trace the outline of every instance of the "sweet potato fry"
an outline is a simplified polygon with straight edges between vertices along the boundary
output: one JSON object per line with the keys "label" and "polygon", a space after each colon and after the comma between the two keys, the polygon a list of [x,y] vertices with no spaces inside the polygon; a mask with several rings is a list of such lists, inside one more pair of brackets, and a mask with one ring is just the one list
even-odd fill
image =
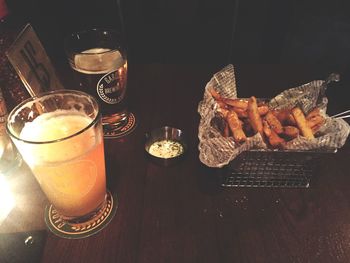
{"label": "sweet potato fry", "polygon": [[304,113],[302,112],[300,108],[296,107],[292,109],[292,114],[302,135],[308,139],[313,139],[314,137],[313,133],[311,129],[308,125],[306,121]]}
{"label": "sweet potato fry", "polygon": [[248,106],[248,101],[244,99],[232,99],[224,98],[223,100],[226,104],[236,108],[240,108],[246,110]]}
{"label": "sweet potato fry", "polygon": [[278,118],[274,116],[272,112],[268,112],[265,117],[266,120],[270,126],[272,130],[274,130],[277,134],[281,134],[283,132],[283,128],[281,123],[278,119]]}
{"label": "sweet potato fry", "polygon": [[248,113],[248,117],[250,121],[252,127],[255,132],[256,133],[260,133],[262,137],[263,135],[263,127],[262,120],[259,114],[258,109],[256,98],[253,95],[248,101],[248,107],[247,109]]}
{"label": "sweet potato fry", "polygon": [[242,123],[239,119],[237,114],[233,111],[230,111],[227,116],[227,121],[230,129],[234,138],[235,142],[240,143],[246,141],[246,136],[242,128]]}
{"label": "sweet potato fry", "polygon": [[284,130],[283,134],[290,138],[291,139],[293,139],[297,137],[298,135],[299,137],[299,129],[297,127],[291,126],[284,126]]}

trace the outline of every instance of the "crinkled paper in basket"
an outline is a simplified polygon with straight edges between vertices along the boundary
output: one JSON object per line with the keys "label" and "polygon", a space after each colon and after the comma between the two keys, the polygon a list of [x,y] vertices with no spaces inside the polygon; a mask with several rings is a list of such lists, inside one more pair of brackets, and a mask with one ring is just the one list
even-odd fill
{"label": "crinkled paper in basket", "polygon": [[[232,138],[224,138],[217,129],[210,124],[215,115],[216,110],[218,106],[212,97],[208,90],[212,86],[221,96],[229,98],[237,98],[237,93],[234,69],[233,65],[229,65],[214,75],[212,79],[206,85],[203,99],[198,106],[198,111],[201,117],[199,127],[199,157],[202,163],[210,167],[221,167],[226,165],[240,154],[241,152],[253,149],[264,149],[268,150],[259,133],[252,137],[248,138],[247,142],[240,145],[236,144]],[[326,123],[321,128],[319,136],[313,140],[308,140],[300,136],[286,144],[286,150],[307,150],[318,151],[338,149],[344,145],[350,132],[350,127],[348,123],[341,119],[332,118],[326,115],[327,102],[327,98],[323,96],[326,86],[326,82],[322,80],[317,80],[285,91],[270,100],[269,106],[273,108],[289,108],[298,105],[306,113],[316,106],[320,108],[322,113],[326,119]]]}

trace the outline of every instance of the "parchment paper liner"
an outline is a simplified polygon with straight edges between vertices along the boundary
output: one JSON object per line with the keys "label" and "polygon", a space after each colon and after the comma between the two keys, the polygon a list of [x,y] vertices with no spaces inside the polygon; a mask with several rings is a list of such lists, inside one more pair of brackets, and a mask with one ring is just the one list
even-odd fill
{"label": "parchment paper liner", "polygon": [[[223,137],[217,128],[212,125],[212,120],[215,116],[216,110],[218,106],[208,90],[212,86],[221,96],[229,98],[237,98],[237,90],[233,65],[229,65],[214,75],[212,79],[208,82],[205,88],[203,100],[198,104],[198,112],[201,116],[198,135],[199,139],[199,158],[202,163],[210,167],[221,167],[226,165],[240,154],[241,152],[253,149],[260,149],[270,151],[259,134],[248,138],[246,142],[240,145],[236,144],[231,137],[227,138]],[[298,105],[306,114],[315,107],[319,107],[323,115],[326,119],[326,123],[322,126],[317,137],[312,140],[308,140],[300,136],[293,140],[286,143],[285,150],[289,151],[292,150],[301,151],[307,150],[314,151],[324,151],[338,149],[344,145],[350,132],[350,127],[348,123],[341,119],[330,118],[326,113],[328,100],[324,95],[328,82],[336,80],[337,76],[330,76],[329,81],[320,80],[316,80],[300,86],[286,90],[269,101],[269,106],[276,109],[289,108]]]}

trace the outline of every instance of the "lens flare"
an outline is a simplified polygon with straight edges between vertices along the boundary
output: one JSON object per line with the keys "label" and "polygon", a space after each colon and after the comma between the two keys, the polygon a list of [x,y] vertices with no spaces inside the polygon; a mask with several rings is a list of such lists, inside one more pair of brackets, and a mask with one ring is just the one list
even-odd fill
{"label": "lens flare", "polygon": [[12,193],[11,193],[9,185],[4,176],[0,174],[0,221],[0,226],[2,223],[6,218],[14,207],[15,205],[15,200]]}

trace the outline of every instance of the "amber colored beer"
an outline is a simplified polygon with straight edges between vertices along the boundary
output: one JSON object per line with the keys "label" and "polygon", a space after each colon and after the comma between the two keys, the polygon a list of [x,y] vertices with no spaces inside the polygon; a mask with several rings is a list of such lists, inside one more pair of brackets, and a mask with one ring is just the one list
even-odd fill
{"label": "amber colored beer", "polygon": [[66,90],[45,93],[38,97],[31,98],[19,105],[10,113],[7,123],[7,130],[25,161],[31,169],[34,175],[50,202],[64,220],[75,222],[85,222],[95,216],[106,204],[106,176],[104,156],[103,134],[101,116],[97,102],[92,96],[78,91]]}
{"label": "amber colored beer", "polygon": [[67,57],[69,63],[75,76],[77,86],[74,88],[87,93],[94,97],[98,100],[101,109],[104,134],[105,138],[116,138],[127,134],[132,131],[135,126],[135,119],[133,115],[128,112],[126,100],[127,78],[128,69],[127,54],[122,35],[120,32],[111,29],[93,28],[73,33],[65,38],[64,44]]}
{"label": "amber colored beer", "polygon": [[71,64],[80,87],[80,90],[88,93],[98,99],[101,109],[102,115],[105,116],[111,115],[124,110],[125,104],[124,100],[125,96],[127,81],[127,60],[123,57],[121,52],[117,50],[113,50],[105,48],[92,48],[75,55]]}
{"label": "amber colored beer", "polygon": [[[83,216],[98,208],[104,201],[106,192],[105,170],[103,144],[102,136],[98,136],[93,129],[89,129],[71,139],[40,145],[20,145],[21,152],[30,152],[31,157],[25,156],[36,178],[49,200],[60,214],[68,218]],[[68,111],[60,111],[56,113],[45,113],[24,127],[20,135],[21,139],[32,141],[49,141],[61,139],[76,133],[88,126],[91,121],[88,117]]]}

